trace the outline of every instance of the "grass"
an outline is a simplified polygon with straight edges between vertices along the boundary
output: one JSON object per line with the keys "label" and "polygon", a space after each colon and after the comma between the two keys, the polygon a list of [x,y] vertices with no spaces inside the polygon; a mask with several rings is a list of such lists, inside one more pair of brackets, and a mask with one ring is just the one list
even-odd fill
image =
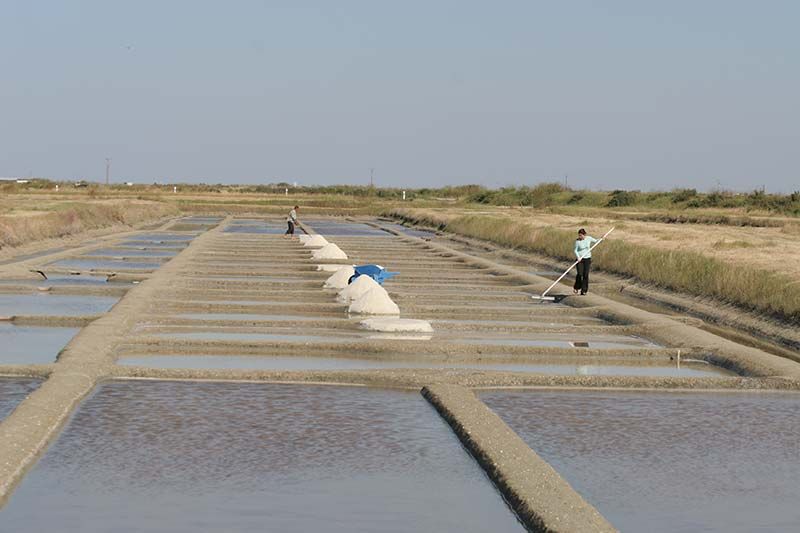
{"label": "grass", "polygon": [[[663,250],[629,243],[619,240],[609,239],[593,253],[595,265],[605,271],[629,277],[661,287],[697,296],[711,297],[721,302],[730,303],[747,310],[771,315],[795,324],[800,324],[800,285],[787,276],[755,268],[738,266],[734,267],[719,259],[708,257],[696,252],[680,250]],[[435,227],[439,229],[489,241],[512,248],[534,252],[565,260],[573,260],[574,232],[552,227],[537,227],[508,217],[488,215],[452,215],[430,210],[394,209],[384,214],[407,222]],[[742,244],[734,242],[733,247],[747,247],[748,243]]]}
{"label": "grass", "polygon": [[154,220],[179,213],[176,207],[159,203],[147,202],[114,202],[110,203],[90,202],[63,202],[51,206],[47,209],[22,215],[0,215],[0,247],[17,246],[31,242],[52,238],[57,238],[75,234],[90,230],[119,225],[132,225]]}

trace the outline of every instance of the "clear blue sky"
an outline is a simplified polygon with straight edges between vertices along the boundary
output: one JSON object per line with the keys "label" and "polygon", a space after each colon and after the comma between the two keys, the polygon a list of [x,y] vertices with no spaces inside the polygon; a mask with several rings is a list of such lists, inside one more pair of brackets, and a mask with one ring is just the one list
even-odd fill
{"label": "clear blue sky", "polygon": [[29,175],[101,180],[106,156],[113,157],[112,178],[145,182],[169,180],[252,183],[283,179],[307,184],[367,183],[373,166],[378,185],[419,186],[476,182],[494,186],[531,183],[568,174],[573,187],[664,189],[687,186],[746,190],[765,185],[768,190],[800,190],[800,2],[723,0],[619,1],[354,1],[342,0],[230,1],[0,0],[0,176]]}

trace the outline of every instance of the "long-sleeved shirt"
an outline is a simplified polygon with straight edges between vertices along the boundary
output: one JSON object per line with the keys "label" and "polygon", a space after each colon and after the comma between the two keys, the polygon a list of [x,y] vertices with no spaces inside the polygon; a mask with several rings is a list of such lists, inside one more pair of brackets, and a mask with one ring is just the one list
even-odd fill
{"label": "long-sleeved shirt", "polygon": [[599,241],[593,237],[587,235],[582,239],[576,239],[575,244],[574,250],[576,259],[587,258],[591,258],[591,251],[589,250],[594,243]]}
{"label": "long-sleeved shirt", "polygon": [[289,213],[289,214],[287,218],[287,222],[291,222],[295,225],[297,220],[297,215],[295,210],[293,208]]}

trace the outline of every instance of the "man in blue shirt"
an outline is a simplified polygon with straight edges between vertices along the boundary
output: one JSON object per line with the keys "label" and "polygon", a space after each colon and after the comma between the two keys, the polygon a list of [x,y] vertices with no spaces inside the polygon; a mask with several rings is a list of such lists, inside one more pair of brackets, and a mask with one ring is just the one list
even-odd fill
{"label": "man in blue shirt", "polygon": [[578,261],[576,279],[573,288],[574,293],[584,295],[588,292],[589,277],[589,273],[591,265],[591,247],[599,240],[587,235],[585,229],[581,228],[578,232],[578,236],[575,242],[574,252]]}

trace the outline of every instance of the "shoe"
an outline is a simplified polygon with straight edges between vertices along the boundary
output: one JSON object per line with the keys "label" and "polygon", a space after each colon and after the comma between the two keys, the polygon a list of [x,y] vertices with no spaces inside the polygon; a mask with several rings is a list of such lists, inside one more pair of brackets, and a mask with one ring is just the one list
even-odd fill
{"label": "shoe", "polygon": [[583,292],[580,293],[581,296],[584,296],[588,293]]}

